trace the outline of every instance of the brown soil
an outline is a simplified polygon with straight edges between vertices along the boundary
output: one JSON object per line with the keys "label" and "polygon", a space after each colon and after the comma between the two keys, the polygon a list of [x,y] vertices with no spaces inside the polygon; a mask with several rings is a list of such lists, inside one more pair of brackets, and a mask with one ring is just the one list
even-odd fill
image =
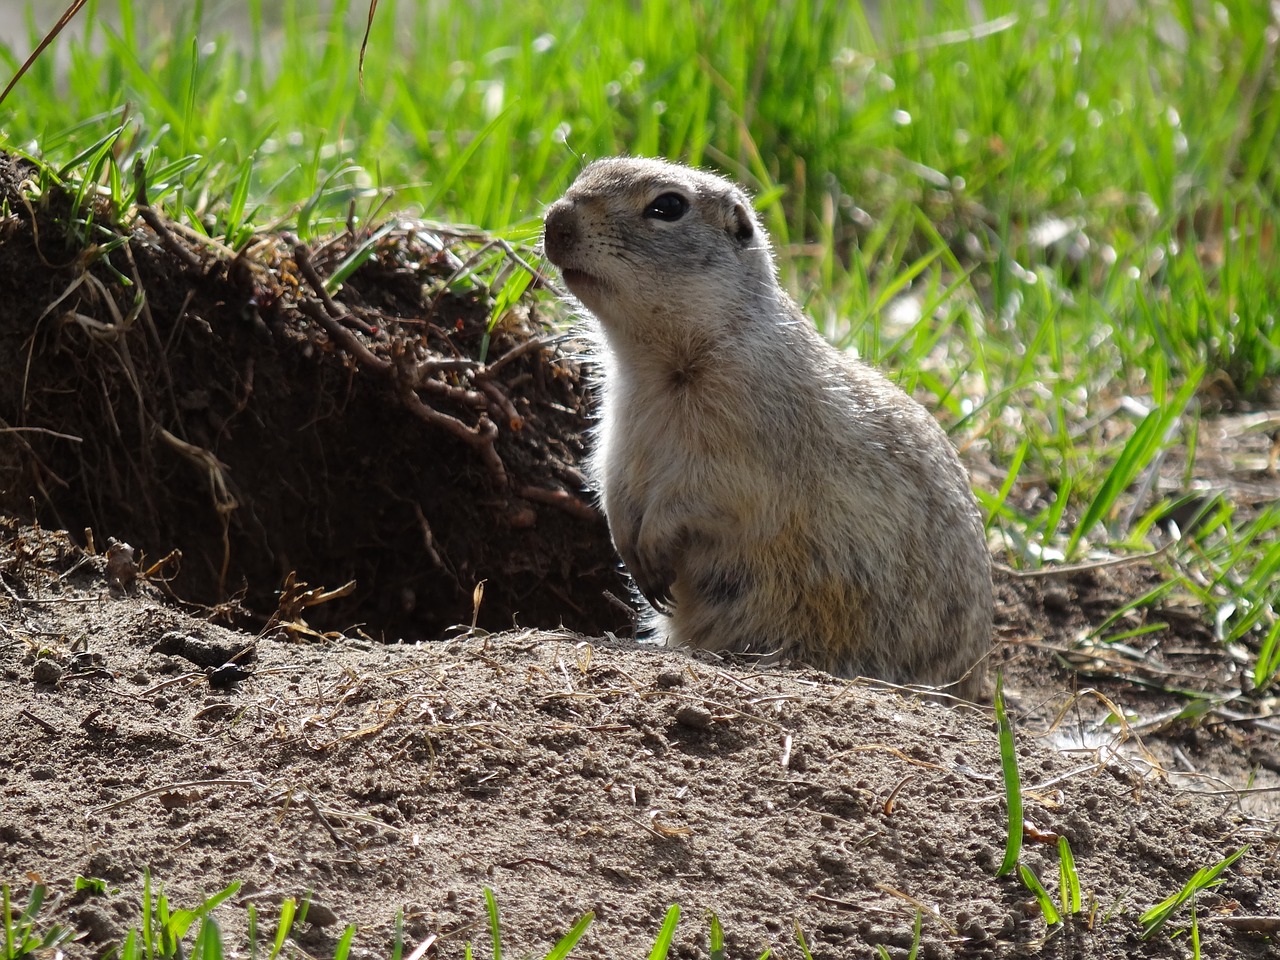
{"label": "brown soil", "polygon": [[[1196,899],[1205,956],[1232,959],[1275,955],[1275,935],[1239,928],[1243,918],[1280,916],[1275,699],[1251,691],[1196,609],[1150,609],[1169,627],[1124,645],[1098,646],[1090,632],[1162,575],[1148,563],[999,581],[999,649],[1015,714],[1029,825],[1024,860],[1057,896],[1057,834],[1072,843],[1087,911],[1050,931],[1020,879],[995,876],[1007,831],[997,742],[989,709],[943,707],[800,668],[771,670],[598,638],[630,624],[613,595],[626,596],[602,521],[584,501],[577,470],[589,398],[571,349],[551,343],[527,305],[508,318],[480,357],[492,300],[483,284],[458,279],[506,256],[477,241],[406,224],[388,232],[329,304],[307,268],[325,277],[371,237],[359,229],[309,249],[273,236],[237,258],[157,220],[104,257],[87,256],[68,233],[56,192],[38,210],[39,240],[20,192],[22,165],[0,160],[0,183],[14,212],[0,227],[0,504],[0,669],[0,879],[19,895],[43,881],[54,895],[44,918],[76,928],[72,956],[101,956],[139,920],[144,871],[150,870],[174,904],[191,908],[232,881],[269,922],[284,898],[311,895],[316,905],[295,932],[300,950],[331,957],[345,923],[359,923],[355,956],[389,956],[397,914],[408,950],[459,958],[468,939],[487,951],[482,890],[497,891],[507,952],[544,951],[588,909],[597,922],[572,957],[646,956],[670,903],[686,909],[672,956],[708,957],[706,909],[720,917],[730,958],[797,957],[796,926],[817,958],[907,956],[916,910],[924,911],[920,956],[1187,957],[1186,907],[1162,934],[1142,942],[1138,917],[1204,867],[1249,844],[1220,887]],[[1259,468],[1266,436],[1245,430],[1246,467],[1223,453],[1219,480],[1247,474],[1257,505],[1276,498],[1276,481]],[[226,905],[217,914],[229,941],[242,945],[246,911]],[[1212,695],[1197,718],[1172,720],[1191,690]],[[438,639],[475,616],[479,627],[438,643],[382,645],[375,639]],[[107,880],[108,894],[74,893],[77,875]],[[295,581],[355,589],[326,599]],[[118,546],[106,557],[107,536],[134,543],[140,563]]]}
{"label": "brown soil", "polygon": [[[432,955],[459,957],[465,940],[484,942],[482,889],[496,891],[508,948],[544,952],[583,912],[595,911],[596,925],[575,956],[644,956],[671,902],[688,909],[673,956],[707,957],[705,908],[720,916],[730,957],[797,956],[791,925],[797,922],[816,957],[872,957],[875,944],[905,956],[915,911],[924,908],[921,956],[1182,957],[1186,938],[1139,940],[1138,914],[1244,843],[1254,844],[1219,889],[1198,898],[1205,956],[1234,958],[1274,956],[1268,938],[1223,927],[1231,917],[1280,914],[1280,871],[1275,834],[1242,814],[1233,799],[1181,792],[1102,751],[1070,756],[1022,736],[1019,751],[1031,837],[1070,838],[1089,911],[1051,936],[1019,880],[995,877],[1006,833],[997,741],[986,712],[954,710],[806,670],[768,670],[616,642],[534,631],[411,646],[329,641],[311,645],[238,633],[180,613],[148,584],[131,597],[110,589],[103,557],[86,558],[62,536],[6,523],[0,533],[0,574],[4,582],[0,734],[7,756],[1,776],[0,871],[20,888],[38,876],[64,896],[49,916],[84,931],[73,953],[93,956],[138,922],[142,873],[149,867],[174,903],[192,907],[235,878],[245,882],[236,899],[270,913],[283,897],[311,893],[320,907],[298,935],[313,956],[330,956],[345,923],[357,922],[364,955],[387,956],[398,910],[409,946],[433,939]],[[1029,840],[1024,859],[1057,894],[1054,846]],[[70,895],[76,875],[101,877],[116,891],[106,896]],[[223,909],[223,927],[232,940],[243,936],[244,912]],[[230,658],[244,669],[238,682],[209,670]]]}

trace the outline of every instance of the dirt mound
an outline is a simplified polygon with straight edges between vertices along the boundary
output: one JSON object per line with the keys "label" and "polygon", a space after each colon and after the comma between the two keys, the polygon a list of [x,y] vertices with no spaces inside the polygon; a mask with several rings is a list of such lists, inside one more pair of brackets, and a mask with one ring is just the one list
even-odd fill
{"label": "dirt mound", "polygon": [[481,279],[523,270],[508,249],[408,222],[351,230],[311,246],[280,236],[262,237],[236,253],[145,206],[130,231],[112,227],[116,212],[77,200],[53,184],[37,197],[29,181],[40,176],[28,163],[0,155],[0,192],[9,214],[0,227],[0,507],[60,528],[128,541],[154,561],[177,549],[182,556],[163,567],[177,596],[212,607],[235,598],[263,619],[274,611],[286,576],[333,589],[354,580],[352,592],[308,613],[312,626],[337,630],[362,622],[377,637],[437,637],[450,625],[472,621],[477,583],[485,582],[478,624],[491,628],[562,625],[591,632],[626,628],[628,617],[605,596],[626,593],[603,520],[589,504],[578,469],[589,398],[576,361],[549,336],[531,304],[517,304],[493,327],[494,297]]}
{"label": "dirt mound", "polygon": [[[645,956],[669,904],[715,911],[724,927],[729,957],[797,957],[792,923],[799,924],[815,957],[906,956],[916,910],[924,911],[920,957],[1183,957],[1187,910],[1153,940],[1140,940],[1139,914],[1248,841],[1255,844],[1197,904],[1204,955],[1229,959],[1271,956],[1267,938],[1226,926],[1241,915],[1280,915],[1280,869],[1275,848],[1225,801],[1180,793],[1099,751],[1067,755],[1019,741],[1030,837],[1024,860],[1057,895],[1056,834],[1070,839],[1086,910],[1051,935],[1020,880],[993,876],[1007,836],[997,741],[988,714],[952,710],[805,670],[764,671],[671,652],[533,631],[425,645],[298,644],[231,631],[179,613],[146,584],[131,598],[109,588],[104,558],[83,556],[64,536],[0,525],[0,743],[6,744],[1,774],[0,875],[21,886],[38,876],[63,896],[46,915],[84,931],[72,955],[95,956],[138,921],[143,869],[150,868],[176,905],[193,906],[235,878],[245,882],[237,898],[270,914],[284,897],[314,893],[316,924],[298,929],[305,949],[329,957],[345,923],[359,922],[358,956],[387,956],[398,910],[409,948],[434,938],[426,956],[461,957],[465,939],[485,944],[482,888],[497,891],[507,951],[545,950],[589,909],[597,921],[573,956]],[[672,956],[707,958],[706,921],[694,912],[680,926]],[[225,905],[218,914],[228,938],[243,938],[245,912]],[[76,875],[106,879],[110,894],[70,893]],[[241,672],[210,674],[209,667],[234,656]]]}

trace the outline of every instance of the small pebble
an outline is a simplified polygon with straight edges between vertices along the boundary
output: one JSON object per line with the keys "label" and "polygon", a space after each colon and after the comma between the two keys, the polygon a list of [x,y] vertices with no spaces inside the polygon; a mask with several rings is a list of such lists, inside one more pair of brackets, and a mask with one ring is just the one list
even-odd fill
{"label": "small pebble", "polygon": [[37,659],[32,669],[32,675],[35,682],[42,684],[56,684],[61,680],[64,671],[61,665],[51,658],[43,657]]}
{"label": "small pebble", "polygon": [[685,682],[685,673],[681,670],[673,669],[663,671],[657,675],[656,680],[658,687],[666,689],[674,688],[683,686]]}
{"label": "small pebble", "polygon": [[336,924],[339,919],[334,910],[324,904],[313,901],[307,906],[306,921],[316,927],[327,927]]}
{"label": "small pebble", "polygon": [[678,724],[694,729],[705,729],[711,726],[713,718],[709,711],[699,706],[691,705],[686,705],[679,708],[675,714],[675,719]]}
{"label": "small pebble", "polygon": [[959,926],[960,931],[967,939],[976,943],[981,943],[989,940],[989,934],[980,919],[975,917],[970,919]]}

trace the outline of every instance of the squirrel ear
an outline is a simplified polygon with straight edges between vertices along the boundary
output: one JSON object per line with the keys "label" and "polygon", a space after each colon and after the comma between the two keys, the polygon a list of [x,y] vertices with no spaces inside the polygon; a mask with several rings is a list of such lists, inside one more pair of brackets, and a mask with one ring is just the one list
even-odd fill
{"label": "squirrel ear", "polygon": [[737,202],[734,206],[733,217],[734,221],[730,228],[730,233],[739,244],[744,246],[753,238],[755,231],[754,221],[749,211],[744,204]]}

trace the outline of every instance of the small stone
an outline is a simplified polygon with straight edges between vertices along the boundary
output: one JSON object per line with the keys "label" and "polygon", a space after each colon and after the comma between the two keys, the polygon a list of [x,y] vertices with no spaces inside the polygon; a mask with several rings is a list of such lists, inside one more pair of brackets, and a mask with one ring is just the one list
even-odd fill
{"label": "small stone", "polygon": [[306,921],[315,927],[327,927],[336,924],[339,919],[334,910],[323,904],[312,900],[307,906]]}
{"label": "small stone", "polygon": [[166,631],[152,648],[152,652],[170,655],[181,655],[186,645],[188,639],[187,634],[180,631]]}
{"label": "small stone", "polygon": [[678,724],[694,729],[705,729],[711,726],[713,719],[712,714],[704,708],[694,705],[686,705],[679,708],[675,714],[675,719]]}
{"label": "small stone", "polygon": [[220,665],[221,653],[215,650],[209,642],[199,637],[188,636],[180,654],[186,659],[198,666],[207,667],[215,667]]}
{"label": "small stone", "polygon": [[961,922],[957,922],[961,934],[969,940],[976,943],[981,943],[987,941],[990,937],[980,918],[976,917],[970,917]]}
{"label": "small stone", "polygon": [[683,686],[685,682],[685,676],[684,671],[677,669],[669,669],[663,671],[657,675],[656,682],[658,687],[666,689],[674,688]]}
{"label": "small stone", "polygon": [[114,590],[129,592],[135,583],[138,575],[134,549],[130,544],[110,538],[107,553],[106,578],[110,587]]}
{"label": "small stone", "polygon": [[32,668],[32,675],[35,682],[42,684],[56,684],[61,680],[64,671],[61,665],[53,659],[48,657],[38,658]]}

